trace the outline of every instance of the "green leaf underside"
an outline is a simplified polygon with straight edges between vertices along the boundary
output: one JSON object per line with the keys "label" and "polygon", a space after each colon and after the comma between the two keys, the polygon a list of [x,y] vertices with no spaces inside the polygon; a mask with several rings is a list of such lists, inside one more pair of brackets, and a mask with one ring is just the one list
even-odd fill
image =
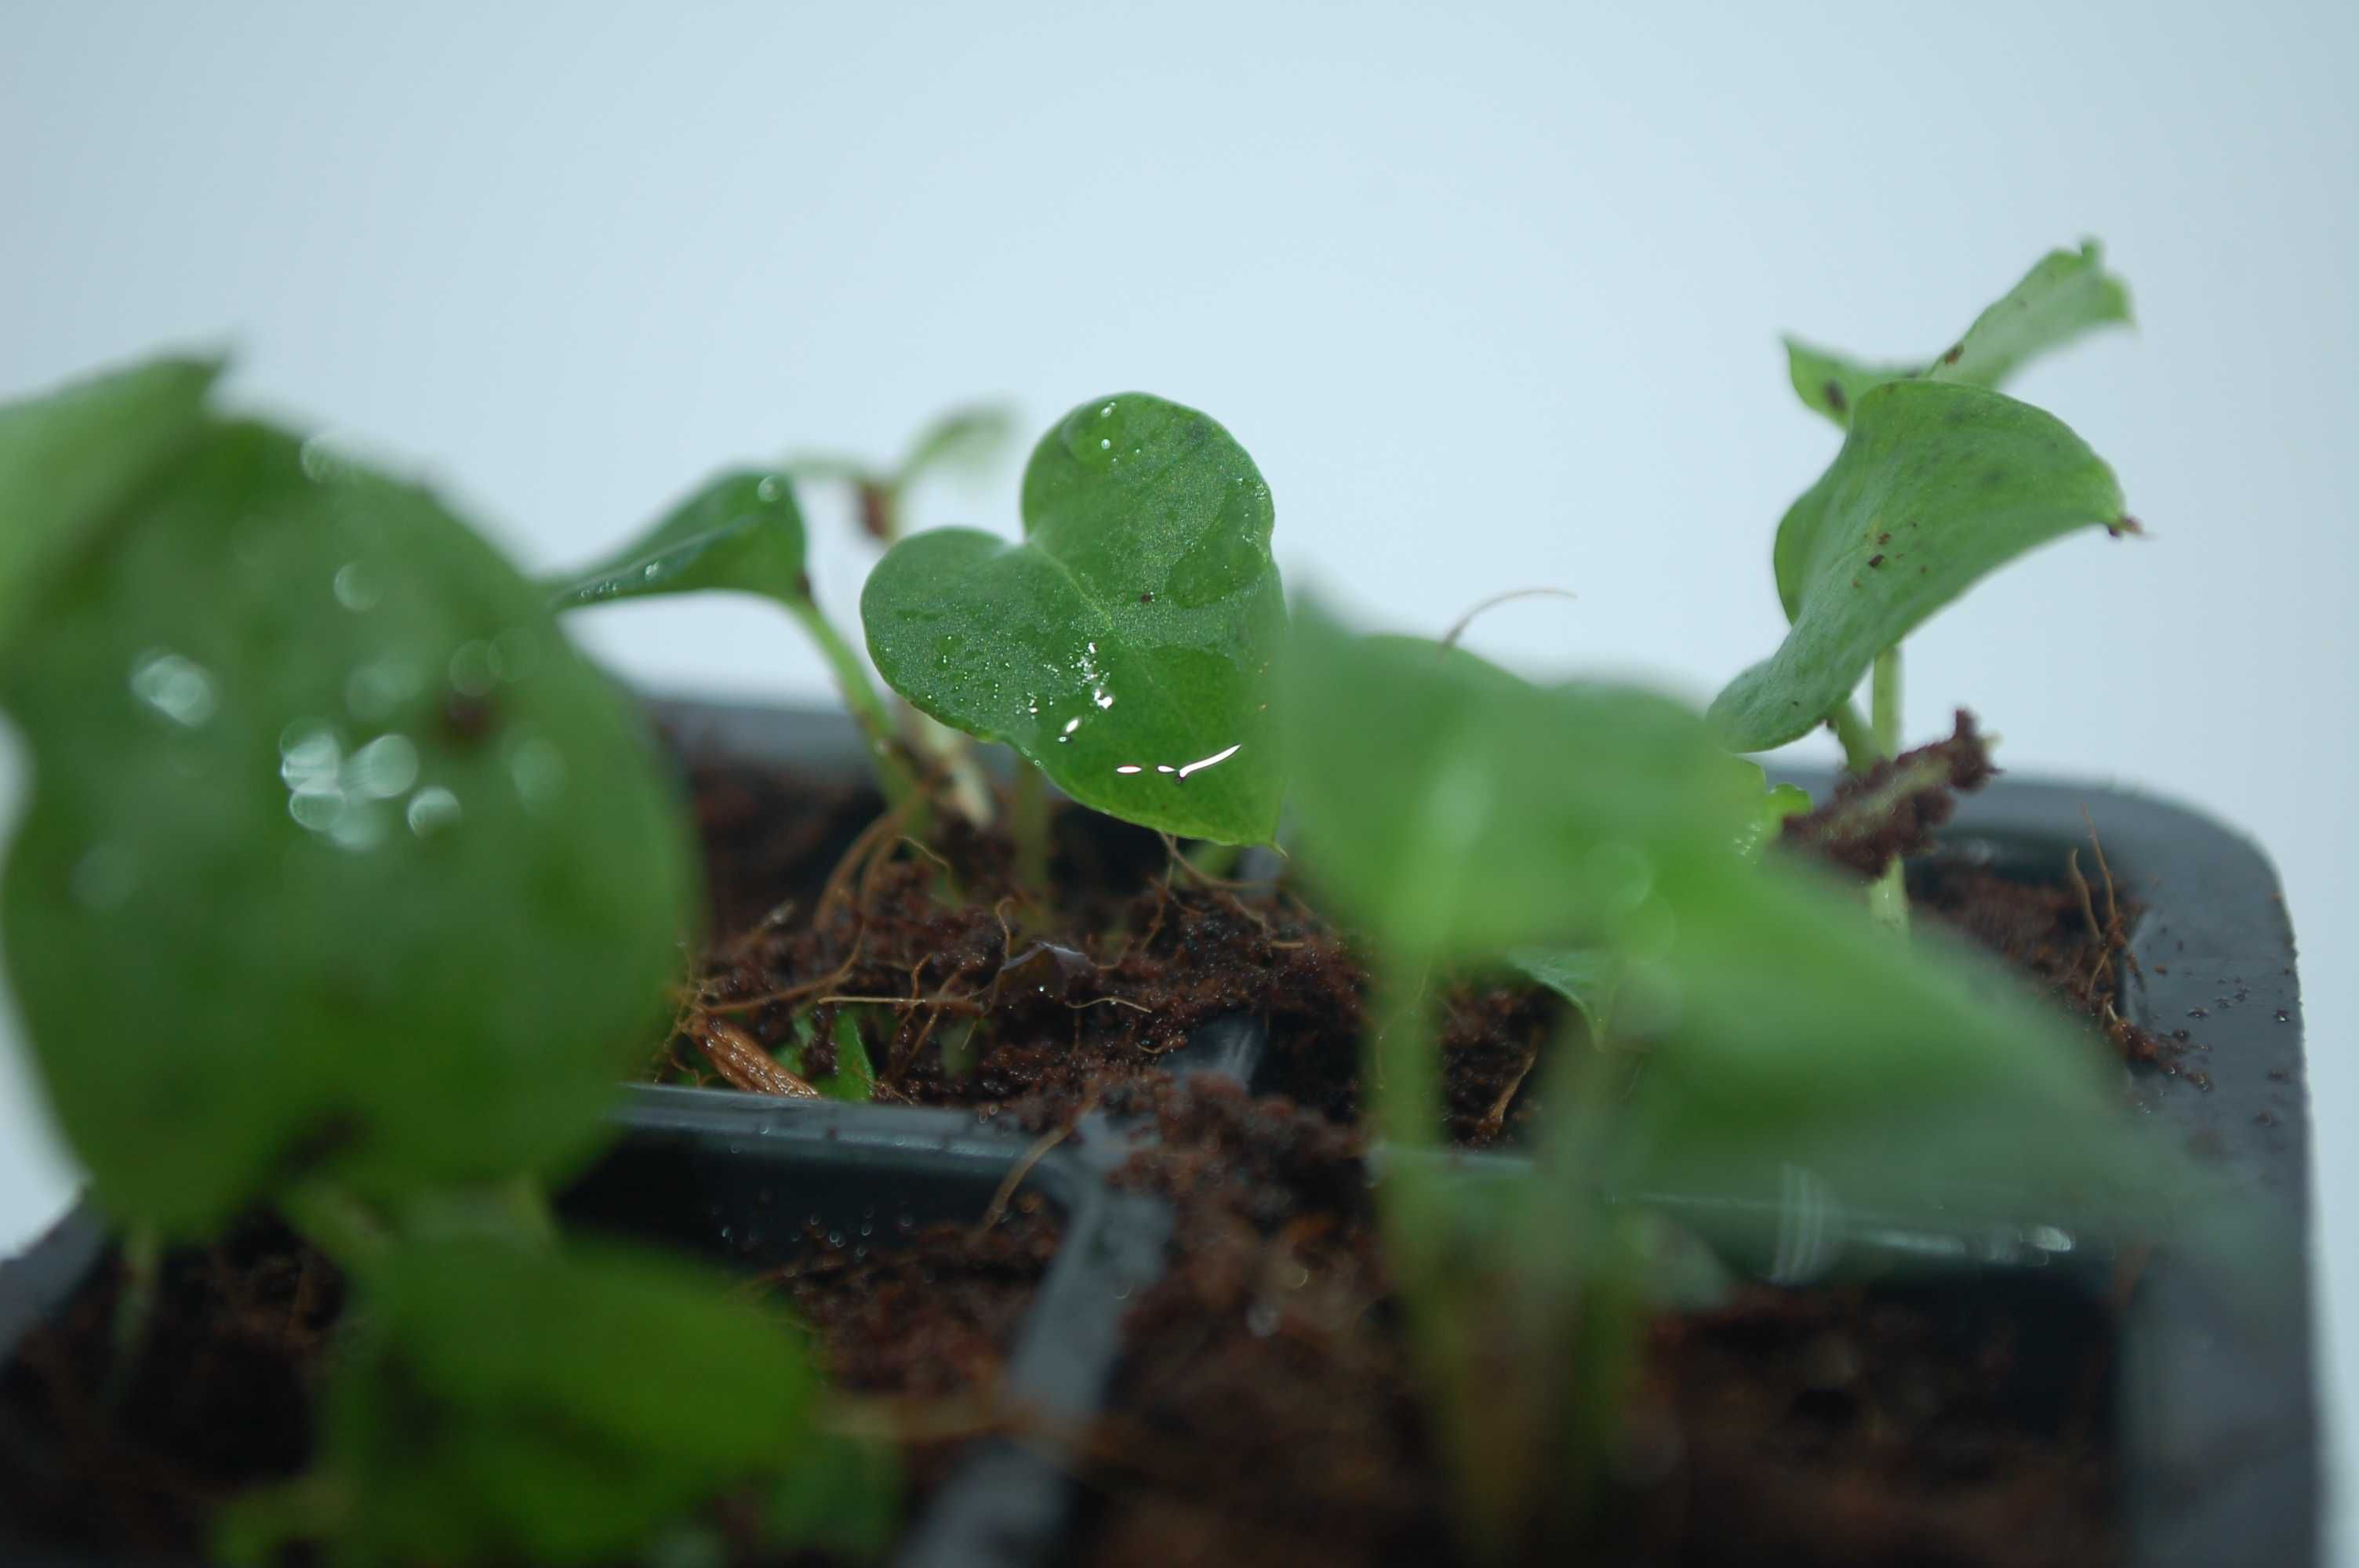
{"label": "green leaf underside", "polygon": [[636,716],[553,629],[540,595],[426,493],[355,470],[308,470],[297,438],[257,425],[212,423],[161,477],[107,517],[110,539],[51,584],[38,625],[42,656],[8,670],[1,693],[33,752],[30,798],[1,883],[9,970],[49,1098],[106,1207],[119,1217],[185,1231],[215,1223],[297,1173],[324,1171],[372,1193],[563,1167],[594,1143],[616,1081],[659,1027],[693,889],[684,831]]}
{"label": "green leaf underside", "polygon": [[15,645],[58,571],[83,548],[96,547],[92,536],[162,464],[202,434],[206,394],[220,372],[216,362],[168,358],[142,362],[0,407],[0,650]]}
{"label": "green leaf underside", "polygon": [[1984,311],[1951,348],[1931,361],[1911,365],[1871,366],[1788,338],[1789,379],[1805,404],[1840,425],[1846,425],[1867,393],[1888,381],[1920,377],[1995,389],[2026,362],[2100,327],[2131,320],[2127,289],[2118,277],[2104,270],[2102,246],[2089,241],[2077,249],[2050,251],[2001,299]]}
{"label": "green leaf underside", "polygon": [[1611,953],[1594,949],[1526,946],[1510,949],[1502,956],[1506,965],[1565,1000],[1580,1014],[1593,1043],[1603,1044],[1612,1027],[1615,993],[1620,979],[1622,965]]}
{"label": "green leaf underside", "polygon": [[1283,783],[1271,707],[1274,665],[1286,627],[1282,587],[1267,546],[1274,516],[1268,491],[1246,453],[1207,416],[1142,394],[1125,394],[1083,404],[1042,438],[1022,484],[1026,540],[1016,545],[973,529],[938,529],[899,542],[871,574],[861,605],[870,651],[884,678],[921,711],[977,737],[1008,742],[1078,803],[1156,829],[1226,843],[1266,843],[1274,835]]}
{"label": "green leaf underside", "polygon": [[652,528],[592,566],[551,580],[547,586],[557,608],[565,609],[633,598],[713,589],[733,589],[763,595],[797,608],[809,603],[805,525],[789,481],[770,470],[743,470],[719,475],[665,514]]}
{"label": "green leaf underside", "polygon": [[1903,381],[1880,385],[1862,399],[1841,452],[1825,475],[1789,509],[1778,530],[1775,557],[1779,593],[1793,624],[1775,655],[1737,676],[1712,708],[1732,747],[1751,752],[1780,745],[1805,734],[1848,697],[1875,659],[1995,567],[2078,528],[2118,525],[2125,513],[2113,471],[2060,420],[2032,406],[1984,389],[1933,381]]}
{"label": "green leaf underside", "polygon": [[[368,1275],[373,1310],[328,1390],[326,1465],[350,1478],[356,1513],[341,1545],[351,1563],[612,1561],[682,1509],[761,1476],[787,1476],[810,1446],[816,1381],[793,1326],[727,1298],[725,1280],[683,1264],[582,1243],[551,1253],[479,1238],[404,1243]],[[843,1484],[891,1484],[832,1464],[830,1472]]]}

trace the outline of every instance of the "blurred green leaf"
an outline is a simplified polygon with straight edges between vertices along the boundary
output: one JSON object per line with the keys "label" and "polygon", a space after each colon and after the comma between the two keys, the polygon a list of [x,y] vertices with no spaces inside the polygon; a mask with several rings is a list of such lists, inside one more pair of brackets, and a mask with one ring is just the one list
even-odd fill
{"label": "blurred green leaf", "polygon": [[106,548],[82,552],[43,592],[38,658],[13,665],[0,688],[33,753],[30,795],[1,884],[9,972],[49,1099],[104,1205],[120,1218],[182,1230],[211,1225],[303,1172],[332,1173],[367,1192],[563,1168],[592,1146],[617,1081],[659,1031],[693,902],[684,826],[636,717],[553,629],[539,595],[426,492],[312,456],[293,437],[252,424],[216,424],[105,516]]}
{"label": "blurred green leaf", "polygon": [[716,589],[732,589],[759,594],[796,608],[810,603],[804,524],[790,482],[776,471],[745,470],[721,474],[675,506],[651,528],[598,562],[549,582],[549,590],[560,610],[637,597]]}
{"label": "blurred green leaf", "polygon": [[1508,949],[1503,956],[1506,963],[1523,976],[1564,998],[1581,1017],[1592,1042],[1603,1044],[1613,1027],[1615,994],[1621,980],[1621,962],[1610,953],[1599,949],[1524,946]]}
{"label": "blurred green leaf", "polygon": [[2038,546],[2083,527],[2118,527],[2125,520],[2123,496],[2111,469],[2060,421],[2032,406],[1980,388],[1927,380],[1883,384],[1861,401],[1841,452],[1825,475],[1789,510],[1779,527],[1775,554],[1777,582],[1792,627],[1776,654],[1736,677],[1717,697],[1712,710],[1729,745],[1742,752],[1767,749],[1804,736],[1846,699],[1875,660],[1985,574]]}
{"label": "blurred green leaf", "polygon": [[826,1550],[859,1562],[881,1557],[898,1531],[902,1504],[900,1468],[896,1452],[882,1444],[842,1436],[815,1434],[798,1445],[794,1459],[769,1494],[765,1534],[774,1544]]}
{"label": "blurred green leaf", "polygon": [[1609,686],[1534,687],[1465,653],[1403,638],[1353,636],[1306,602],[1295,613],[1288,692],[1292,803],[1307,871],[1389,952],[1408,957],[1495,957],[1515,947],[1585,945],[1646,898],[1664,855],[1729,854],[1761,793],[1758,767],[1726,755],[1700,717],[1662,696]]}
{"label": "blurred green leaf", "polygon": [[892,484],[904,490],[920,478],[936,471],[972,474],[995,462],[1016,437],[1015,410],[1004,404],[980,404],[951,409],[920,430],[893,474]]}
{"label": "blurred green leaf", "polygon": [[1888,381],[1920,377],[1996,389],[2028,360],[2060,347],[2097,327],[2130,321],[2127,290],[2120,278],[2104,270],[2102,246],[2091,240],[2075,250],[2052,250],[1998,302],[1986,308],[1951,349],[1924,363],[1874,368],[1788,338],[1790,379],[1805,405],[1844,426],[1867,393]]}
{"label": "blurred green leaf", "polygon": [[166,357],[73,383],[53,391],[0,406],[0,650],[15,652],[55,577],[79,554],[100,547],[97,536],[158,471],[204,434],[204,399],[220,369],[218,362]]}
{"label": "blurred green leaf", "polygon": [[1283,781],[1269,705],[1286,613],[1278,574],[1267,549],[1273,516],[1268,490],[1246,453],[1207,416],[1142,394],[1122,394],[1077,407],[1036,448],[1023,481],[1024,543],[970,529],[936,530],[901,540],[871,574],[861,606],[871,653],[887,682],[922,711],[971,735],[1008,742],[1081,804],[1171,834],[1227,843],[1265,843],[1274,836]]}
{"label": "blurred green leaf", "polygon": [[[368,1271],[373,1309],[340,1361],[327,1395],[324,1466],[349,1480],[355,1509],[336,1545],[346,1563],[579,1563],[610,1557],[642,1542],[677,1511],[753,1480],[788,1481],[809,1454],[847,1489],[890,1486],[890,1471],[848,1469],[810,1426],[819,1388],[791,1325],[725,1298],[726,1280],[647,1255],[581,1244],[559,1253],[483,1239],[404,1242]],[[872,1513],[873,1499],[855,1489],[840,1499],[848,1513]]]}

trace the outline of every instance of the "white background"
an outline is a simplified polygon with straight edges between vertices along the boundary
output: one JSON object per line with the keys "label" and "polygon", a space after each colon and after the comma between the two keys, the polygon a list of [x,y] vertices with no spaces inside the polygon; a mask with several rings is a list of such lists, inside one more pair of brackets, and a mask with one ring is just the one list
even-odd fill
{"label": "white background", "polygon": [[[1929,734],[1963,700],[2003,733],[2011,768],[2130,781],[2193,801],[2256,835],[2278,862],[2304,948],[2331,1379],[2346,1431],[2359,1346],[2334,1309],[2359,1298],[2359,1155],[2336,1134],[2358,1109],[2353,829],[2354,291],[2359,276],[2359,23],[2348,5],[1646,7],[1159,5],[1152,7],[124,5],[13,0],[0,18],[0,393],[166,343],[233,346],[240,396],[358,437],[440,478],[519,558],[541,568],[595,550],[718,463],[822,443],[885,455],[945,401],[1008,393],[1034,431],[1084,397],[1136,386],[1209,409],[1248,445],[1275,490],[1286,570],[1374,620],[1434,632],[1496,589],[1548,583],[1580,594],[1498,610],[1472,641],[1534,670],[1641,669],[1702,698],[1782,632],[1766,563],[1771,525],[1838,440],[1786,388],[1778,330],[1884,356],[1935,351],[2046,247],[2097,233],[2133,285],[2142,324],[2043,365],[2015,389],[2062,415],[2116,464],[2150,541],[2071,540],[2006,572],[1910,643],[1909,730]],[[703,602],[614,610],[578,629],[601,654],[658,686],[821,696],[823,671],[779,620],[750,605]],[[0,1248],[35,1232],[70,1193],[12,1052],[0,1052]],[[1013,526],[1014,462],[981,488],[926,494],[916,520]],[[867,561],[834,507],[815,505],[821,590],[846,612]]]}

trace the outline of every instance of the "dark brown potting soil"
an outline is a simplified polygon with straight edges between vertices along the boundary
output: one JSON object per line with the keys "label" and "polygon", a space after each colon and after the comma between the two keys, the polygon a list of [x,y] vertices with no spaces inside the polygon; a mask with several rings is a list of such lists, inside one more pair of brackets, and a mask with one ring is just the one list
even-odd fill
{"label": "dark brown potting soil", "polygon": [[[694,769],[716,931],[703,977],[650,1071],[676,1082],[727,1079],[699,1032],[717,1020],[771,1051],[802,1039],[806,1078],[834,1070],[836,1019],[853,1021],[888,1101],[961,1104],[1044,1130],[1093,1104],[1156,1119],[1163,1138],[1123,1179],[1171,1198],[1180,1216],[1170,1275],[1133,1310],[1115,1410],[1082,1444],[1089,1519],[1074,1560],[1106,1564],[1457,1562],[1441,1470],[1402,1345],[1355,1128],[1362,972],[1352,946],[1288,890],[1231,885],[1192,871],[1159,837],[1071,811],[1059,817],[1053,906],[1033,905],[1011,885],[1004,844],[973,833],[937,839],[940,857],[906,848],[865,792],[734,764]],[[2104,1563],[2114,1557],[2106,1323],[2077,1294],[1980,1285],[1941,1292],[1752,1290],[1715,1312],[1659,1318],[1649,1330],[1643,1381],[1604,1479],[1590,1561],[1693,1563]],[[126,1373],[114,1368],[109,1327],[121,1274],[108,1266],[0,1377],[0,1503],[44,1540],[163,1551],[195,1543],[208,1509],[240,1487],[299,1471],[341,1292],[333,1271],[273,1223],[256,1220],[210,1249],[172,1254],[145,1348]],[[1018,1209],[988,1232],[942,1226],[864,1254],[818,1249],[771,1283],[817,1331],[827,1368],[871,1422],[900,1434],[919,1491],[940,1478],[961,1441],[1006,1420],[991,1400],[1002,1357],[1057,1242],[1050,1220]],[[2113,1027],[2114,922],[2104,893],[1933,864],[1911,879],[1917,906],[2006,957],[2135,1057],[2155,1060],[2158,1044]],[[1472,976],[1449,996],[1442,1042],[1452,1136],[1472,1146],[1512,1140],[1533,1111],[1538,1064],[1571,1025],[1560,1002],[1533,989]],[[1218,1084],[1183,1091],[1156,1068],[1199,1025],[1236,1011],[1269,1018],[1273,1050],[1259,1099]],[[1530,1560],[1570,1561],[1560,1541]]]}

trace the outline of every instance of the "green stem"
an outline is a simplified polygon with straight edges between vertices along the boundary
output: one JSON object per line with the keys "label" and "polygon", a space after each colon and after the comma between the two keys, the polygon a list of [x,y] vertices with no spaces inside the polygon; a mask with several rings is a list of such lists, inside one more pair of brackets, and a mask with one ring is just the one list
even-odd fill
{"label": "green stem", "polygon": [[1873,741],[1879,759],[1887,759],[1898,755],[1902,733],[1901,650],[1897,645],[1880,654],[1874,664],[1871,689]]}
{"label": "green stem", "polygon": [[116,1403],[127,1387],[144,1347],[158,1290],[164,1249],[160,1232],[151,1225],[127,1226],[119,1242],[125,1279],[114,1309],[111,1325],[114,1357],[106,1385],[106,1402]]}
{"label": "green stem", "polygon": [[1016,876],[1022,886],[1044,896],[1049,892],[1050,821],[1046,783],[1040,769],[1021,756],[1017,757],[1007,826],[1016,849]]}
{"label": "green stem", "polygon": [[1364,1048],[1363,1076],[1376,1133],[1395,1152],[1431,1149],[1439,1144],[1441,1101],[1439,1056],[1430,1031],[1429,972],[1426,965],[1386,960],[1377,967]]}
{"label": "green stem", "polygon": [[1185,852],[1189,863],[1201,874],[1214,881],[1230,881],[1244,849],[1242,846],[1201,840]]}
{"label": "green stem", "polygon": [[1867,719],[1862,717],[1854,704],[1846,701],[1831,715],[1828,720],[1844,751],[1846,767],[1855,774],[1865,774],[1879,758],[1874,733]]}
{"label": "green stem", "polygon": [[349,1272],[363,1272],[386,1251],[392,1240],[386,1222],[355,1195],[332,1182],[317,1180],[301,1183],[285,1195],[279,1206],[284,1217],[304,1238]]}
{"label": "green stem", "polygon": [[[1879,761],[1898,756],[1902,729],[1901,653],[1897,645],[1877,655],[1871,678],[1871,719],[1873,741]],[[1909,922],[1904,862],[1896,855],[1869,891],[1869,911],[1879,923],[1903,935],[1908,932]]]}
{"label": "green stem", "polygon": [[[919,796],[919,784],[896,742],[892,718],[878,696],[859,656],[808,596],[788,598],[785,603],[828,661],[843,701],[868,742],[888,808],[897,809]],[[922,823],[910,823],[912,832],[922,831]]]}

